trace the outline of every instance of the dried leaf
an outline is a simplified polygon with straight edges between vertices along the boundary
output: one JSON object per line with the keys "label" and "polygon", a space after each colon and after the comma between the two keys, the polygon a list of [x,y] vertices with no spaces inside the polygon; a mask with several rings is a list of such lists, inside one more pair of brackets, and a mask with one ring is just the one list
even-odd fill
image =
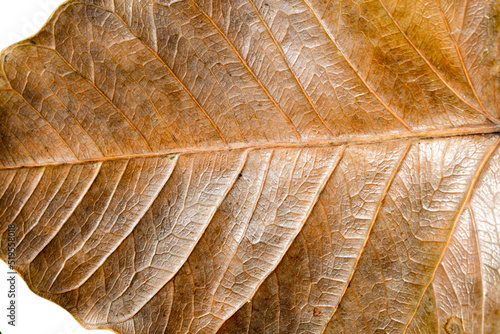
{"label": "dried leaf", "polygon": [[500,327],[500,79],[499,2],[495,0],[364,0],[360,1],[284,0],[71,0],[59,8],[39,34],[5,49],[1,56],[0,89],[0,199],[1,257],[8,261],[8,225],[16,227],[16,268],[33,291],[65,308],[87,328],[105,328],[121,333],[496,333]]}

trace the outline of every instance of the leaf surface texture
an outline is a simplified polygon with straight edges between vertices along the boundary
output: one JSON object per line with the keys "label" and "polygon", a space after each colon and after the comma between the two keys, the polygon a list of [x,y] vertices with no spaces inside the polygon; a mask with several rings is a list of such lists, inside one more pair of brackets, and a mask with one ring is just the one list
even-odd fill
{"label": "leaf surface texture", "polygon": [[71,0],[60,7],[37,35],[3,50],[0,66],[0,201],[1,257],[8,262],[9,225],[16,227],[16,268],[34,292],[61,305],[86,327],[110,329],[121,334],[200,333],[416,333],[496,333],[500,327],[500,80],[499,3],[493,0],[417,0],[178,0]]}

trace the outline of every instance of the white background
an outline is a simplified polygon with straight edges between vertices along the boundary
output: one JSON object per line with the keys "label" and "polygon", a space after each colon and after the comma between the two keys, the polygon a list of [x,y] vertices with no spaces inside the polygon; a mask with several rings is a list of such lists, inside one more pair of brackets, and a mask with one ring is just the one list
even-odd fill
{"label": "white background", "polygon": [[[93,331],[85,330],[67,311],[53,303],[34,294],[18,275],[17,280],[17,303],[18,327],[13,327],[8,325],[7,311],[8,301],[7,295],[8,291],[7,275],[8,267],[4,262],[0,260],[0,334],[78,334],[93,333],[98,334],[113,333],[109,331]],[[55,9],[65,1],[61,0],[0,0],[0,51],[18,41],[35,34],[43,25]]]}

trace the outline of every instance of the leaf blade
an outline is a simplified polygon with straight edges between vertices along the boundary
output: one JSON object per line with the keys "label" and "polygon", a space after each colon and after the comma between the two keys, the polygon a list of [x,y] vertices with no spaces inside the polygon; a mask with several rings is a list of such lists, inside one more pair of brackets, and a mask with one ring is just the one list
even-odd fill
{"label": "leaf blade", "polygon": [[[385,1],[346,2],[237,0],[223,1],[72,0],[63,5],[37,35],[2,52],[0,82],[0,208],[3,260],[8,259],[9,223],[19,228],[17,269],[37,293],[63,306],[89,328],[110,328],[121,333],[208,332],[413,332],[478,328],[478,320],[490,333],[497,319],[496,248],[496,211],[488,203],[495,202],[499,189],[496,179],[498,132],[495,62],[488,47],[495,47],[493,21],[483,20],[496,9],[477,1],[478,12],[470,17],[470,5],[413,2],[414,16],[406,6]],[[449,286],[480,297],[483,290],[467,290],[448,265],[451,257],[465,257],[456,236],[472,240],[477,232],[477,243],[474,288],[483,283],[485,307],[448,298]],[[470,208],[470,220],[464,233],[463,208]],[[464,8],[458,35],[454,15]],[[425,37],[426,28],[435,25],[436,33]]]}

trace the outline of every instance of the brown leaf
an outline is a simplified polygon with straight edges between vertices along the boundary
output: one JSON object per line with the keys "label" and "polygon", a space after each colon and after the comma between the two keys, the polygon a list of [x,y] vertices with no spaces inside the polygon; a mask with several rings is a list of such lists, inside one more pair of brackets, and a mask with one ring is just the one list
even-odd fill
{"label": "brown leaf", "polygon": [[123,334],[194,333],[497,333],[500,323],[500,105],[499,2],[484,0],[365,0],[361,1],[283,0],[71,0],[59,8],[39,34],[2,51],[0,78],[0,199],[1,257],[8,262],[9,225],[16,228],[16,267],[33,291],[65,308],[87,328],[107,328]]}

